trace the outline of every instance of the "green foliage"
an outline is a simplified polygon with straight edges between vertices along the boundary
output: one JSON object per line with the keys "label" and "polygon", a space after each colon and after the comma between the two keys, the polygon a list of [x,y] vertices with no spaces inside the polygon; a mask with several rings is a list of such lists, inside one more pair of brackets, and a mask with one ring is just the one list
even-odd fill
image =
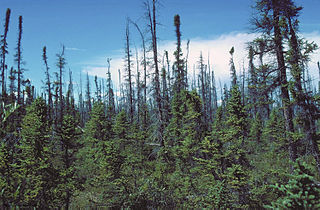
{"label": "green foliage", "polygon": [[279,198],[276,201],[272,202],[272,206],[268,207],[279,209],[320,209],[320,190],[319,183],[315,181],[314,176],[309,168],[303,162],[297,161],[294,168],[294,173],[288,176],[290,178],[287,184],[282,185],[276,184],[273,186]]}
{"label": "green foliage", "polygon": [[245,141],[247,130],[247,116],[246,111],[242,103],[241,98],[241,94],[239,90],[237,84],[231,88],[231,96],[227,104],[227,109],[226,124],[227,128],[223,137],[222,140],[224,144],[223,152],[224,160],[224,165],[225,169],[224,173],[224,177],[227,181],[227,183],[231,189],[237,193],[233,193],[234,199],[233,207],[238,208],[243,208],[247,206],[248,200],[248,171],[249,165],[244,148]]}
{"label": "green foliage", "polygon": [[201,151],[203,155],[195,159],[200,163],[199,171],[200,175],[199,179],[199,183],[197,187],[199,192],[209,192],[207,193],[201,193],[201,199],[197,204],[203,207],[206,208],[224,209],[232,207],[232,198],[231,193],[227,185],[226,180],[223,179],[224,169],[224,157],[223,150],[224,144],[222,139],[226,132],[225,127],[225,122],[221,105],[217,110],[212,127],[212,132],[201,141]]}
{"label": "green foliage", "polygon": [[249,164],[245,152],[244,147],[247,122],[245,109],[241,101],[241,96],[237,86],[236,85],[231,88],[231,96],[227,103],[227,109],[226,116],[223,116],[222,107],[219,107],[214,120],[211,134],[203,139],[201,143],[201,150],[203,155],[196,159],[201,164],[200,171],[201,174],[200,179],[199,192],[203,192],[207,188],[209,188],[209,194],[204,195],[201,204],[206,207],[217,208],[246,208],[248,204],[248,192],[249,188],[248,181],[249,176],[248,172]]}
{"label": "green foliage", "polygon": [[161,177],[162,188],[169,187],[169,189],[164,196],[170,198],[165,198],[166,201],[177,207],[186,208],[196,208],[197,197],[196,186],[198,181],[193,179],[197,174],[197,165],[194,159],[199,155],[199,146],[203,132],[203,126],[201,118],[201,108],[202,106],[200,98],[196,92],[180,91],[182,92],[176,94],[172,102],[172,117],[165,133],[165,146],[160,154],[163,162],[160,163],[162,170],[165,170],[168,175],[165,180]]}
{"label": "green foliage", "polygon": [[101,202],[102,193],[101,184],[99,180],[99,175],[102,167],[101,162],[105,157],[105,148],[111,143],[106,143],[110,140],[112,132],[111,127],[111,122],[109,121],[105,112],[105,105],[101,102],[96,102],[93,106],[90,114],[90,118],[86,124],[83,136],[80,140],[80,145],[82,146],[78,151],[77,155],[76,169],[78,173],[79,179],[83,181],[79,182],[85,185],[82,186],[87,190],[83,191],[84,192],[78,191],[79,196],[78,194],[77,198],[82,198],[78,203],[84,202],[83,199],[88,203],[83,204],[86,205],[90,204],[88,201],[92,200],[93,203],[97,203]]}
{"label": "green foliage", "polygon": [[23,118],[21,134],[22,137],[20,146],[21,154],[19,154],[19,166],[21,169],[20,173],[22,177],[21,184],[23,200],[24,205],[34,206],[38,208],[47,208],[55,206],[54,202],[55,200],[54,189],[56,186],[57,177],[57,172],[53,167],[50,157],[51,157],[49,145],[49,127],[47,119],[47,107],[45,101],[38,97],[27,110],[26,116]]}
{"label": "green foliage", "polygon": [[79,148],[79,138],[81,133],[78,127],[79,123],[77,119],[73,116],[69,114],[65,114],[63,118],[63,122],[62,123],[61,128],[57,134],[60,141],[61,151],[56,151],[57,154],[59,154],[58,166],[59,170],[59,177],[60,181],[58,185],[56,190],[60,197],[63,202],[60,204],[63,205],[68,206],[71,198],[76,189],[79,188],[78,184],[79,180],[77,178],[76,174],[77,172],[75,167],[75,163],[76,153]]}
{"label": "green foliage", "polygon": [[[290,173],[290,165],[287,149],[287,144],[285,136],[284,119],[279,110],[273,109],[270,115],[270,119],[266,121],[265,126],[263,127],[260,141],[256,141],[257,139],[251,137],[249,148],[250,153],[248,158],[253,168],[252,167],[250,175],[251,191],[250,205],[254,208],[263,208],[263,206],[270,203],[277,198],[270,187],[270,185],[280,182],[288,181],[284,175],[285,174]],[[256,127],[260,127],[259,118],[256,118],[256,121],[252,124],[251,131]],[[253,131],[249,133],[253,134]],[[260,136],[260,130],[258,133]]]}
{"label": "green foliage", "polygon": [[19,107],[14,104],[10,104],[5,106],[0,111],[0,140],[1,138],[0,145],[0,199],[3,206],[9,205],[9,204],[19,200],[19,192],[21,184],[20,183],[20,172],[15,160],[17,157],[15,152],[16,150],[16,146],[14,143],[18,137],[17,137],[16,133],[11,133],[8,131],[12,131],[12,127],[11,123],[13,118]]}

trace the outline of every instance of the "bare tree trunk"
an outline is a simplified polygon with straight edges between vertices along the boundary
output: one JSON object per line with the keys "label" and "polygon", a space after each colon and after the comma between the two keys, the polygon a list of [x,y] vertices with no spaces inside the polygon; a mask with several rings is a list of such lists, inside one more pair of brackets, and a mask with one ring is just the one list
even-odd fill
{"label": "bare tree trunk", "polygon": [[137,68],[136,66],[137,70],[137,121],[139,125],[140,122],[140,107],[141,101],[140,80],[139,62],[138,50],[136,48],[136,62]]}
{"label": "bare tree trunk", "polygon": [[[144,90],[144,106],[146,106],[147,102],[147,67],[146,56],[146,52],[145,39],[143,34],[139,27],[135,22],[131,21],[131,23],[135,26],[139,33],[141,37],[143,50],[143,60],[144,78],[143,88]],[[147,119],[147,109],[144,109],[144,115],[143,124],[146,125]]]}

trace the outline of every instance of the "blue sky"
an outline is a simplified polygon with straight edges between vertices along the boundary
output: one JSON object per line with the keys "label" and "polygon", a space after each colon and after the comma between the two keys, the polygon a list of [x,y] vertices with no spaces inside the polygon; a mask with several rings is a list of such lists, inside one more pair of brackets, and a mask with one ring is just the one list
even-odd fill
{"label": "blue sky", "polygon": [[[2,34],[6,8],[10,8],[12,12],[8,37],[9,51],[8,61],[9,66],[13,65],[14,48],[16,47],[18,16],[23,15],[23,57],[26,62],[25,67],[29,71],[25,73],[25,77],[30,78],[36,87],[40,87],[44,78],[44,68],[41,55],[43,46],[47,46],[49,63],[51,73],[58,70],[55,65],[56,59],[55,54],[61,50],[62,43],[66,46],[67,71],[69,67],[73,72],[74,82],[78,83],[80,72],[92,75],[104,76],[106,67],[106,57],[112,58],[111,65],[114,81],[117,77],[117,69],[123,67],[122,60],[123,56],[125,27],[127,17],[137,21],[141,28],[145,28],[144,11],[143,0],[0,0],[0,34]],[[250,32],[250,26],[249,22],[252,11],[251,7],[255,0],[230,0],[226,1],[216,0],[161,0],[158,20],[161,24],[158,29],[160,55],[166,49],[173,54],[175,35],[173,24],[173,16],[178,13],[181,17],[181,27],[183,39],[191,39],[190,45],[191,55],[190,62],[194,64],[199,56],[199,51],[203,51],[205,57],[209,53],[211,60],[219,78],[224,79],[229,76],[228,59],[228,49],[235,45],[236,66],[241,64],[246,56],[245,43],[254,37]],[[297,5],[302,5],[304,9],[300,18],[301,25],[300,30],[306,36],[320,45],[320,20],[319,16],[320,0],[296,0]],[[140,43],[138,35],[132,26],[132,50],[135,46],[139,47]],[[317,53],[313,60],[313,64],[320,59]]]}

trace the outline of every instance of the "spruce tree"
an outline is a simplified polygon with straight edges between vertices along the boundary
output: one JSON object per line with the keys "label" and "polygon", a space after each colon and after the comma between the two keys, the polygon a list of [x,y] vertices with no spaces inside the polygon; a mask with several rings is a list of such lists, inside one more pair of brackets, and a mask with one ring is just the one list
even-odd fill
{"label": "spruce tree", "polygon": [[174,62],[176,72],[175,73],[176,78],[175,80],[175,84],[174,86],[175,92],[179,93],[182,90],[186,88],[185,80],[185,76],[184,61],[182,58],[181,39],[181,35],[180,26],[181,24],[179,15],[175,15],[174,20],[174,24],[176,31],[177,44],[177,48],[175,52],[174,51],[175,59],[175,64]]}
{"label": "spruce tree", "polygon": [[289,140],[289,147],[288,147],[291,161],[295,161],[297,158],[297,145],[292,136],[292,133],[294,133],[293,116],[293,109],[291,103],[288,86],[287,71],[287,67],[285,62],[284,45],[284,38],[288,32],[287,31],[282,23],[284,15],[286,10],[290,5],[287,0],[260,0],[256,2],[256,7],[259,17],[257,17],[255,24],[257,29],[262,31],[263,35],[268,35],[273,41],[272,47],[275,53],[277,63],[277,67],[279,78],[279,83],[281,94],[281,100],[284,111],[285,122],[287,137]]}
{"label": "spruce tree", "polygon": [[62,46],[62,49],[60,53],[56,54],[57,59],[57,63],[56,64],[59,70],[58,74],[59,76],[58,82],[59,94],[59,120],[60,124],[62,124],[63,118],[64,103],[63,96],[63,77],[64,69],[66,64],[65,55],[65,48],[66,47]]}
{"label": "spruce tree", "polygon": [[79,181],[76,176],[75,162],[76,158],[76,154],[79,148],[80,129],[78,128],[79,124],[78,119],[70,113],[65,115],[64,114],[63,122],[61,126],[61,130],[58,134],[60,140],[61,150],[60,156],[61,162],[60,169],[59,171],[61,180],[58,187],[61,194],[61,198],[63,201],[63,205],[65,209],[69,209],[70,204],[72,196],[78,187],[77,181]]}
{"label": "spruce tree", "polygon": [[[107,118],[106,109],[105,105],[101,102],[95,102],[90,113],[90,118],[87,122],[84,129],[84,133],[82,138],[80,142],[81,147],[78,151],[77,156],[76,168],[79,180],[83,180],[82,182],[84,189],[78,193],[87,201],[89,200],[92,193],[97,197],[95,200],[97,202],[102,202],[104,182],[102,184],[100,176],[104,176],[103,160],[107,157],[106,156],[105,150],[110,141],[112,136],[111,121]],[[83,202],[85,201],[77,200],[77,202]],[[87,202],[83,205],[87,205],[90,203]]]}
{"label": "spruce tree", "polygon": [[52,85],[50,80],[50,76],[48,62],[47,53],[47,49],[45,45],[43,48],[43,52],[42,57],[45,65],[45,69],[46,81],[45,83],[47,87],[46,88],[46,89],[48,93],[48,117],[51,122],[53,116],[52,110],[53,112],[53,102],[52,89]]}
{"label": "spruce tree", "polygon": [[201,137],[203,133],[203,124],[201,119],[202,115],[201,110],[201,100],[198,94],[194,91],[190,92],[182,90],[179,95],[177,92],[172,101],[172,117],[165,132],[165,147],[160,153],[162,161],[166,161],[163,165],[164,169],[168,172],[166,183],[161,183],[165,186],[168,185],[173,207],[184,208],[182,207],[189,208],[196,207],[196,202],[195,198],[197,194],[195,190],[196,181],[192,179],[195,175],[194,167],[197,167],[194,158],[198,156]]}
{"label": "spruce tree", "polygon": [[11,130],[9,133],[7,126],[12,119],[9,118],[15,118],[15,113],[17,112],[18,106],[10,105],[1,110],[0,111],[0,137],[2,141],[0,143],[0,199],[1,209],[9,209],[15,202],[20,200],[22,196],[20,192],[21,184],[21,173],[20,168],[17,164],[17,147],[10,137],[16,138],[16,136],[11,134]]}
{"label": "spruce tree", "polygon": [[55,197],[54,192],[58,175],[52,164],[50,151],[52,151],[50,147],[49,136],[50,127],[47,118],[47,107],[44,99],[38,97],[27,109],[26,115],[23,119],[21,133],[22,137],[20,146],[21,152],[19,155],[19,167],[21,167],[21,174],[23,175],[23,179],[21,189],[23,189],[23,200],[22,205],[26,205],[38,208],[51,208],[55,206],[54,201]]}
{"label": "spruce tree", "polygon": [[197,203],[202,207],[207,208],[223,209],[228,208],[232,208],[232,194],[224,178],[225,168],[226,170],[224,153],[225,143],[223,138],[226,132],[225,125],[225,115],[221,106],[217,109],[212,126],[212,130],[210,134],[203,138],[202,138],[200,146],[201,155],[196,159],[199,164],[199,168],[198,168],[200,176],[198,181],[199,183],[197,187],[200,192],[209,191],[205,194],[200,194],[204,198]]}
{"label": "spruce tree", "polygon": [[126,39],[125,52],[126,70],[127,76],[126,80],[128,84],[128,96],[129,108],[128,108],[130,115],[130,121],[133,122],[134,112],[134,107],[133,103],[134,99],[133,92],[133,81],[132,76],[133,78],[132,69],[132,63],[131,58],[132,56],[130,48],[130,43],[129,24],[129,20],[127,20],[126,31]]}
{"label": "spruce tree", "polygon": [[247,206],[248,200],[248,185],[247,181],[248,177],[247,169],[249,168],[249,164],[246,155],[245,149],[244,147],[246,138],[247,120],[246,112],[241,100],[241,94],[239,90],[237,85],[234,85],[231,90],[231,96],[227,104],[227,111],[226,124],[227,128],[223,137],[224,147],[224,154],[223,152],[224,160],[224,175],[228,185],[233,192],[233,206],[242,208]]}

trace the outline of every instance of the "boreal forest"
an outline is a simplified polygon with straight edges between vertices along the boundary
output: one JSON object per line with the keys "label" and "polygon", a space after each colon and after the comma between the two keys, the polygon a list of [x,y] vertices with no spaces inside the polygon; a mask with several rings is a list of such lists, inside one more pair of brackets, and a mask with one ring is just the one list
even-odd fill
{"label": "boreal forest", "polygon": [[[66,68],[66,52],[64,47],[53,57],[48,57],[46,45],[39,56],[43,66],[43,87],[38,87],[25,77],[23,42],[23,16],[13,17],[11,9],[1,11],[0,72],[0,201],[1,209],[213,209],[320,209],[320,81],[309,72],[310,57],[319,49],[316,43],[303,37],[299,30],[299,18],[304,9],[293,0],[256,0],[252,6],[253,16],[248,21],[252,29],[258,36],[246,44],[247,68],[237,69],[234,60],[235,47],[229,47],[229,80],[222,83],[215,76],[215,68],[205,56],[199,55],[196,67],[188,66],[189,40],[186,47],[182,39],[181,24],[183,20],[178,14],[172,17],[172,31],[167,32],[175,35],[175,51],[158,51],[158,24],[159,0],[144,1],[144,26],[128,18],[124,36],[123,61],[126,67],[119,70],[119,83],[116,88],[111,76],[112,58],[106,58],[105,67],[108,79],[84,75],[79,91],[75,91],[72,70]],[[8,51],[8,31],[11,27],[18,28],[18,34],[10,34],[16,36],[15,51]],[[139,54],[136,54],[130,37],[132,30],[139,34]],[[9,25],[12,18],[18,19],[18,26]],[[13,57],[14,63],[11,67],[7,61]],[[48,60],[55,60],[55,66],[50,65]],[[316,72],[320,71],[319,63]]]}

